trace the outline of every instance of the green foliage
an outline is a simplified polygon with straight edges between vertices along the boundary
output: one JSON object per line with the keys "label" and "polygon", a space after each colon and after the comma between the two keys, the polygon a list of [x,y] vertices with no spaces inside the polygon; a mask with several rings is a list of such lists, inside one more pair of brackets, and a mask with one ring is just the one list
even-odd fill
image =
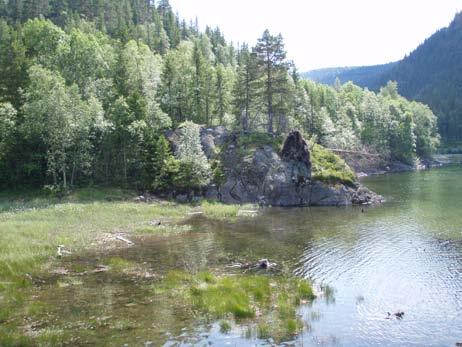
{"label": "green foliage", "polygon": [[353,172],[343,160],[337,155],[317,144],[311,144],[310,149],[311,147],[312,175],[313,179],[319,180],[328,183],[342,183],[348,185],[354,184],[355,180],[355,176]]}
{"label": "green foliage", "polygon": [[19,185],[54,186],[54,191],[91,183],[104,184],[118,184],[165,192],[171,188],[188,193],[199,190],[211,181],[220,185],[225,178],[219,162],[209,163],[201,153],[197,136],[185,136],[183,141],[196,149],[191,152],[184,146],[173,158],[163,137],[164,130],[189,122],[206,126],[225,125],[230,131],[243,131],[239,145],[245,153],[260,145],[271,145],[278,150],[283,137],[290,129],[298,129],[326,147],[341,149],[356,149],[384,154],[388,159],[413,162],[417,156],[429,157],[440,143],[432,111],[420,103],[410,103],[398,95],[396,84],[387,84],[378,95],[348,83],[332,88],[299,79],[296,68],[286,59],[283,36],[264,31],[254,48],[244,44],[238,50],[227,42],[218,28],[199,31],[196,25],[188,25],[177,17],[168,2],[116,1],[100,0],[89,6],[89,2],[41,2],[19,1],[13,6],[6,6],[0,25],[0,182],[3,186]]}
{"label": "green foliage", "polygon": [[[262,36],[258,41],[253,51],[256,56],[258,64],[261,70],[262,78],[264,82],[263,93],[267,116],[267,129],[268,133],[273,134],[274,120],[275,116],[284,110],[284,105],[280,101],[287,95],[288,69],[288,63],[286,60],[286,53],[284,49],[284,45],[282,35],[274,36],[270,34],[269,30],[265,30]],[[281,118],[278,121],[278,134],[287,129],[281,129]]]}
{"label": "green foliage", "polygon": [[180,130],[181,132],[176,155],[179,165],[178,171],[173,180],[173,184],[176,189],[190,193],[192,191],[206,186],[210,181],[212,173],[210,165],[202,149],[199,126],[191,122],[186,122],[181,125]]}
{"label": "green foliage", "polygon": [[147,175],[154,174],[151,188],[155,191],[164,191],[169,188],[170,188],[173,183],[173,177],[177,175],[179,169],[179,165],[178,161],[174,159],[170,149],[170,145],[165,137],[161,135],[153,142],[154,146],[147,154],[150,160],[146,162],[150,163],[147,169]]}
{"label": "green foliage", "polygon": [[[83,172],[91,165],[90,151],[92,146],[89,140],[93,120],[98,117],[99,104],[92,104],[93,108],[81,99],[75,87],[67,87],[60,75],[38,66],[32,66],[29,73],[30,83],[25,95],[26,101],[23,108],[25,118],[22,127],[23,134],[28,138],[39,138],[47,148],[46,158],[48,171],[53,179],[53,184],[61,183],[66,188],[69,175],[72,186],[77,169]],[[61,176],[62,180],[57,177]]]}
{"label": "green foliage", "polygon": [[226,182],[226,174],[225,174],[223,165],[222,161],[216,159],[212,161],[211,165],[212,175],[212,182],[218,186],[220,186]]}
{"label": "green foliage", "polygon": [[396,82],[389,82],[378,94],[359,88],[350,82],[336,88],[316,84],[312,82],[303,81],[302,86],[310,97],[308,105],[303,108],[307,113],[305,121],[300,114],[296,120],[298,125],[308,134],[315,137],[319,143],[328,148],[348,150],[356,150],[375,153],[379,153],[389,160],[398,160],[412,164],[417,156],[427,157],[432,155],[436,150],[439,143],[439,136],[436,129],[436,118],[429,108],[422,104],[415,102],[411,102],[398,95]]}
{"label": "green foliage", "polygon": [[279,152],[283,142],[283,136],[278,136],[276,137],[270,134],[266,133],[258,132],[246,134],[238,138],[238,144],[237,142],[238,147],[247,149],[252,148],[256,148],[267,145],[272,147],[275,151]]}
{"label": "green foliage", "polygon": [[10,149],[9,146],[11,146],[13,142],[12,136],[15,130],[16,118],[17,113],[13,106],[9,103],[0,103],[0,161]]}

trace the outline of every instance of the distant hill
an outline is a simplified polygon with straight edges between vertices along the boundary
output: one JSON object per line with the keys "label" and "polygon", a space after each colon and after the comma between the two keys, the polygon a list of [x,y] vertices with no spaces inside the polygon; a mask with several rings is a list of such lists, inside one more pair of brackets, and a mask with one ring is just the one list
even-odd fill
{"label": "distant hill", "polygon": [[376,84],[378,82],[378,78],[384,73],[388,71],[398,63],[395,62],[386,64],[370,66],[348,67],[327,68],[312,70],[302,74],[303,77],[320,83],[333,85],[337,77],[341,83],[352,81],[356,84],[363,87],[369,87]]}
{"label": "distant hill", "polygon": [[457,14],[449,26],[438,31],[427,39],[408,56],[396,63],[364,67],[336,68],[315,70],[302,74],[307,78],[326,84],[333,84],[337,76],[342,83],[350,81],[373,90],[377,90],[389,80],[394,80],[398,82],[399,90],[405,97],[421,101],[429,105],[438,116],[440,132],[444,140],[448,142],[455,141],[462,141],[462,12]]}

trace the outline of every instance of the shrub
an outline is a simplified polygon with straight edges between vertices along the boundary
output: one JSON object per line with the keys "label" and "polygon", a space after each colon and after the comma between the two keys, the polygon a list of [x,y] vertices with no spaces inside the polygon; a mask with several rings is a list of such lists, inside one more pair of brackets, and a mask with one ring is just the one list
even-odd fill
{"label": "shrub", "polygon": [[313,179],[333,184],[338,183],[342,183],[348,185],[353,185],[355,181],[355,175],[345,162],[339,156],[317,144],[310,143],[312,167],[312,175]]}

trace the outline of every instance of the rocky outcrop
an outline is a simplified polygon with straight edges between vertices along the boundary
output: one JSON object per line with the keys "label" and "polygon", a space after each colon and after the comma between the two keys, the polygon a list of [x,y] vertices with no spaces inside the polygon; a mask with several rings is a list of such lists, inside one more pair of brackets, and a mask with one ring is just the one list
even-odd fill
{"label": "rocky outcrop", "polygon": [[368,204],[379,203],[382,198],[361,185],[348,186],[341,184],[332,185],[317,181],[311,179],[311,165],[309,148],[306,142],[302,137],[300,133],[295,131],[289,134],[280,153],[270,145],[260,147],[243,154],[244,149],[239,147],[234,143],[230,144],[222,155],[222,161],[225,169],[226,181],[219,187],[210,187],[207,192],[207,197],[219,200],[226,203],[258,203],[263,205],[282,206],[338,206],[356,204]]}
{"label": "rocky outcrop", "polygon": [[[274,145],[252,146],[247,147],[240,145],[238,134],[228,134],[224,127],[204,128],[200,131],[202,147],[208,159],[221,159],[225,180],[220,186],[210,185],[205,191],[206,198],[217,200],[226,203],[258,203],[263,205],[280,206],[341,206],[355,204],[372,204],[381,202],[382,198],[359,184],[349,186],[342,184],[329,184],[311,179],[311,164],[309,146],[298,131],[291,132],[287,137],[280,151]],[[166,134],[175,152],[181,132],[181,128]]]}

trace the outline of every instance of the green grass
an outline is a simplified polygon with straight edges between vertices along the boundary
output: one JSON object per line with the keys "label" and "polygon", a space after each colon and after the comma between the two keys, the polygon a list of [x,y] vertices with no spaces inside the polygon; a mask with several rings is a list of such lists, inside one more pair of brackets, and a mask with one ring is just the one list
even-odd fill
{"label": "green grass", "polygon": [[231,331],[232,327],[230,323],[228,321],[224,320],[223,320],[221,321],[220,322],[220,332],[225,334]]}
{"label": "green grass", "polygon": [[[190,205],[173,203],[137,204],[130,201],[136,194],[132,191],[104,188],[100,189],[88,188],[75,191],[59,200],[40,191],[36,191],[24,195],[3,192],[0,196],[0,205],[3,210],[0,214],[0,289],[13,283],[17,286],[25,286],[28,282],[26,274],[33,274],[41,270],[44,264],[56,260],[57,245],[63,245],[75,253],[94,247],[97,240],[105,233],[116,231],[131,233],[168,233],[178,231],[182,232],[191,230],[190,226],[176,226],[175,222],[187,217],[194,207]],[[212,218],[226,218],[236,216],[240,206],[205,202],[200,206],[205,216]],[[168,219],[170,223],[159,226],[151,226],[150,221]]]}
{"label": "green grass", "polygon": [[[63,245],[77,256],[88,250],[104,251],[106,246],[97,242],[112,232],[123,232],[129,235],[137,233],[170,233],[178,230],[182,232],[191,230],[190,226],[177,223],[187,217],[189,212],[196,211],[197,206],[167,202],[150,204],[132,202],[135,192],[120,190],[89,188],[75,191],[60,198],[38,191],[29,193],[1,192],[0,198],[0,346],[51,345],[61,338],[61,330],[44,330],[42,336],[24,337],[19,324],[25,316],[40,319],[50,309],[30,299],[34,283],[55,268],[62,265],[63,259],[57,259],[57,245]],[[289,291],[293,293],[284,299],[288,319],[295,319],[295,310],[302,297],[308,297],[310,285],[305,282],[297,282],[281,277],[247,276],[218,277],[208,273],[193,275],[182,272],[170,272],[160,286],[155,287],[156,293],[169,295],[179,300],[185,300],[192,308],[218,320],[253,320],[262,321],[259,312],[263,312],[266,318],[276,317],[279,323],[273,336],[282,336],[291,331],[289,321],[281,322],[280,309],[272,309],[271,305],[279,302],[281,293]],[[241,206],[205,202],[199,207],[209,218],[229,218],[238,216]],[[129,272],[140,267],[136,263],[117,257],[108,257],[102,261],[115,274]],[[56,282],[58,288],[81,286],[84,282],[79,276],[65,276]],[[87,271],[86,266],[66,261],[66,267],[73,273]],[[115,329],[126,329],[130,324],[120,323]],[[161,220],[162,224],[158,226],[151,222]]]}
{"label": "green grass", "polygon": [[59,195],[50,194],[47,190],[43,189],[27,190],[19,190],[11,191],[7,190],[0,192],[0,212],[11,211],[17,210],[17,211],[35,208],[45,208],[53,205],[65,203],[83,203],[98,202],[121,201],[125,201],[136,196],[136,192],[128,189],[104,187],[88,187],[74,190],[65,194]]}
{"label": "green grass", "polygon": [[312,178],[316,180],[325,182],[331,184],[335,184],[340,183],[352,186],[356,179],[354,173],[343,160],[339,156],[317,144],[310,143],[312,167]]}
{"label": "green grass", "polygon": [[275,151],[279,152],[283,143],[284,138],[280,136],[274,137],[267,133],[260,133],[256,132],[249,134],[243,135],[238,138],[238,147],[245,148],[256,148],[261,147],[267,145],[272,146]]}
{"label": "green grass", "polygon": [[[77,255],[89,250],[102,251],[109,245],[97,242],[107,237],[107,233],[120,232],[130,234],[144,234],[155,233],[168,235],[175,232],[187,232],[191,230],[190,225],[179,225],[178,222],[188,217],[188,213],[195,210],[196,206],[168,202],[148,204],[132,202],[137,193],[129,190],[104,188],[86,188],[77,190],[60,197],[54,196],[42,190],[26,192],[0,192],[0,346],[47,345],[46,341],[53,342],[58,332],[50,331],[30,343],[31,339],[22,336],[16,323],[24,316],[33,317],[40,316],[43,308],[29,300],[30,291],[28,288],[34,285],[34,281],[45,275],[63,262],[57,258],[57,245],[63,245]],[[205,215],[214,218],[226,218],[237,214],[238,206],[207,203],[203,207]],[[140,265],[121,258],[114,257],[104,260],[112,273],[123,273],[137,270]],[[58,287],[64,288],[77,286],[83,284],[80,277],[67,276],[57,281]],[[73,272],[83,272],[87,267],[77,264],[67,264],[66,267]],[[159,220],[163,221],[159,227],[151,222]]]}
{"label": "green grass", "polygon": [[105,260],[104,263],[106,265],[110,268],[110,271],[117,272],[123,272],[136,269],[137,267],[137,263],[118,257],[112,257]]}
{"label": "green grass", "polygon": [[315,298],[311,286],[307,281],[298,278],[282,276],[250,275],[236,275],[216,276],[206,271],[195,275],[180,271],[172,271],[167,274],[163,282],[154,287],[155,293],[174,293],[175,297],[181,298],[195,310],[200,312],[213,320],[220,320],[221,330],[229,331],[231,327],[229,320],[233,320],[238,324],[256,323],[253,335],[262,338],[272,338],[278,341],[289,339],[303,330],[305,323],[297,316],[297,308],[302,304],[311,302]]}
{"label": "green grass", "polygon": [[129,202],[96,202],[92,203],[62,203],[43,208],[35,208],[27,210],[0,213],[0,228],[2,232],[0,236],[0,282],[16,281],[27,273],[32,274],[45,262],[54,258],[56,254],[57,245],[63,245],[75,252],[90,248],[102,233],[120,230],[131,232],[138,226],[160,217],[166,217],[174,219],[183,218],[191,208],[190,206],[169,204],[165,205],[136,204]]}
{"label": "green grass", "polygon": [[213,201],[203,201],[201,204],[201,211],[208,217],[216,219],[223,219],[236,217],[240,208],[240,205],[227,205]]}

